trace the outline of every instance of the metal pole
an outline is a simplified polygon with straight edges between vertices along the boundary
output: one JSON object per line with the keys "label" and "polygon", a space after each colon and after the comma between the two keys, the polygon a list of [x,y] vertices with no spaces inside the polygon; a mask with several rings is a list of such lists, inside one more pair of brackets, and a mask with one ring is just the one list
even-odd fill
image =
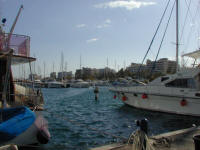
{"label": "metal pole", "polygon": [[177,62],[176,72],[179,71],[179,63],[178,59],[179,51],[179,18],[178,17],[179,13],[179,9],[178,11],[179,5],[178,0],[176,0],[176,64]]}
{"label": "metal pole", "polygon": [[14,22],[10,30],[10,32],[8,36],[7,45],[7,49],[8,47],[7,51],[9,49],[9,45],[11,36],[13,32],[18,19],[22,9],[23,9],[23,5],[21,5],[21,6],[16,17]]}

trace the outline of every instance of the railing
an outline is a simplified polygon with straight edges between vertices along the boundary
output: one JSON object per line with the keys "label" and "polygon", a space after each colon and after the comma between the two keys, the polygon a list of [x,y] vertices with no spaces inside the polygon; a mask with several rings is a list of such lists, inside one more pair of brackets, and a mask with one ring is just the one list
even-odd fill
{"label": "railing", "polygon": [[[29,57],[30,55],[30,38],[29,36],[14,34],[12,34],[11,37],[9,45],[10,48],[13,49],[14,56],[15,55],[24,56]],[[6,51],[6,39],[8,38],[8,34],[0,34],[0,52],[1,50]]]}

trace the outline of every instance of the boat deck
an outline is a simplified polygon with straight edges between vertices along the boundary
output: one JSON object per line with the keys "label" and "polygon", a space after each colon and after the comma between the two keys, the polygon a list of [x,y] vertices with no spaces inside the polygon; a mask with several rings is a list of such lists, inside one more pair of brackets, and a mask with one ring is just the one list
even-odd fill
{"label": "boat deck", "polygon": [[[152,150],[194,150],[195,148],[194,142],[193,139],[194,135],[200,135],[200,127],[192,127],[192,128],[180,130],[175,131],[162,134],[155,136],[153,136],[149,138],[149,142],[152,147]],[[100,147],[90,149],[93,150],[133,150],[133,145],[131,144],[129,145],[125,144],[121,144],[117,143],[115,144],[107,145]]]}

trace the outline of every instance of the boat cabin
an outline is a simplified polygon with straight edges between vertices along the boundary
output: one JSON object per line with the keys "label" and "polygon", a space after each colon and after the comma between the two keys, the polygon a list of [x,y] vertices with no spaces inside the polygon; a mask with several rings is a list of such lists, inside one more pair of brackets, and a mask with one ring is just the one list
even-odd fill
{"label": "boat cabin", "polygon": [[193,58],[194,60],[193,67],[191,68],[182,68],[176,73],[172,75],[168,75],[157,78],[148,84],[149,85],[163,85],[167,87],[182,88],[187,88],[200,90],[200,66],[196,64],[195,64],[198,58],[200,58],[200,50],[198,50],[196,51],[191,53],[185,54],[182,56],[187,56]]}

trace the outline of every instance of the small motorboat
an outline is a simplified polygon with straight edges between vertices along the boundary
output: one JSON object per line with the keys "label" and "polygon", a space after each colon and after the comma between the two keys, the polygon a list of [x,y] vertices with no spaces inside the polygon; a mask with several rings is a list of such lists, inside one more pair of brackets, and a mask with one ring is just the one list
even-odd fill
{"label": "small motorboat", "polygon": [[36,144],[40,143],[41,144],[45,144],[49,141],[50,135],[46,127],[47,124],[46,124],[44,119],[40,116],[38,116],[32,111],[27,107],[21,106],[22,107],[8,108],[4,108],[0,110],[0,145],[15,144],[19,146],[24,146],[30,144]]}

